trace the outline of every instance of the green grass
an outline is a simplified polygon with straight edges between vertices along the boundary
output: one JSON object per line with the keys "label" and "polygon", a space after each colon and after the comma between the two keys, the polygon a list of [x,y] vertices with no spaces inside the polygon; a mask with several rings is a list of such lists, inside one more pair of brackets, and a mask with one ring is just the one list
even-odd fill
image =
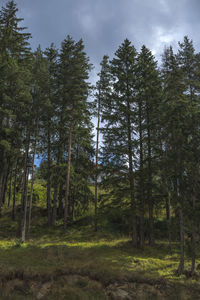
{"label": "green grass", "polygon": [[[74,226],[68,229],[67,233],[64,233],[62,227],[48,229],[42,221],[40,225],[33,225],[31,239],[29,242],[22,244],[14,237],[16,227],[16,223],[11,223],[5,216],[1,221],[0,259],[0,273],[18,269],[25,271],[39,272],[55,272],[57,269],[62,270],[77,270],[84,273],[91,272],[95,276],[100,276],[103,282],[112,278],[118,279],[122,277],[132,276],[133,274],[155,279],[162,278],[172,281],[181,282],[187,282],[194,281],[194,279],[185,280],[185,276],[178,277],[174,274],[177,268],[179,255],[177,244],[173,243],[174,254],[170,256],[167,242],[161,240],[154,249],[146,245],[145,250],[134,249],[129,237],[121,235],[116,232],[104,232],[101,230],[95,234],[92,227],[89,225],[78,228]],[[186,265],[189,268],[190,261],[186,257]],[[105,277],[100,275],[106,273]],[[6,233],[11,236],[6,237]],[[8,226],[9,221],[10,229]]]}
{"label": "green grass", "polygon": [[[35,277],[39,281],[51,280],[49,278],[56,278],[53,289],[48,295],[48,299],[64,299],[67,292],[69,299],[104,299],[103,288],[114,282],[122,283],[127,282],[131,282],[146,283],[155,285],[163,280],[168,284],[172,284],[176,291],[184,286],[187,290],[192,289],[200,291],[200,274],[196,277],[187,279],[184,274],[179,277],[176,275],[179,259],[179,248],[177,243],[173,243],[173,256],[169,255],[168,241],[159,240],[154,248],[146,245],[144,250],[132,248],[130,236],[123,234],[107,223],[102,219],[97,234],[93,229],[93,220],[90,214],[81,219],[76,221],[74,225],[70,225],[66,233],[63,231],[62,222],[59,221],[56,228],[48,228],[46,225],[48,219],[44,216],[45,196],[45,188],[40,185],[39,190],[39,199],[36,204],[40,206],[34,206],[30,240],[22,245],[16,237],[17,223],[10,220],[10,212],[6,207],[0,220],[0,278],[10,277],[13,274],[23,274],[24,278],[31,278]],[[25,291],[22,292],[18,290],[13,295],[13,299],[35,299],[32,294],[28,291],[28,296],[24,296]],[[64,284],[68,280],[64,277],[73,274],[81,276],[76,283],[69,285]],[[186,269],[190,269],[190,259],[186,256],[185,264]],[[199,258],[196,264],[200,264]]]}
{"label": "green grass", "polygon": [[[64,285],[62,277],[59,277],[48,299],[53,299],[54,295],[59,295],[59,299],[63,299],[67,288],[69,299],[104,299],[102,292],[102,288],[96,286],[97,282],[101,282],[102,286],[106,286],[113,282],[137,281],[140,282],[156,282],[162,279],[173,284],[182,284],[188,288],[193,285],[200,290],[200,284],[198,280],[194,279],[186,279],[185,276],[177,277],[175,273],[178,265],[178,249],[176,244],[173,244],[174,254],[170,257],[167,242],[161,241],[153,248],[146,246],[144,251],[133,248],[129,237],[121,235],[117,233],[100,231],[95,234],[91,226],[84,226],[80,229],[75,226],[68,229],[66,234],[61,227],[54,229],[47,229],[41,221],[40,225],[33,228],[31,240],[21,245],[18,240],[12,236],[6,238],[2,237],[0,243],[0,277],[4,277],[17,272],[23,272],[24,276],[36,275],[42,278],[48,278],[62,274],[76,274],[89,277],[96,280],[88,285],[84,282],[73,285],[68,288]],[[1,232],[8,229],[7,225],[8,219],[4,218],[1,227]],[[190,261],[186,258],[186,266],[189,268]]]}

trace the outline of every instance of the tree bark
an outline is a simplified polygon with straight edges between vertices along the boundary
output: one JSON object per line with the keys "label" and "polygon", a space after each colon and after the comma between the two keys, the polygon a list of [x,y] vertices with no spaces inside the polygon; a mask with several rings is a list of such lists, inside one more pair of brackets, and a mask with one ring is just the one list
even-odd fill
{"label": "tree bark", "polygon": [[74,102],[72,105],[72,118],[70,126],[68,142],[68,157],[67,164],[66,181],[66,187],[65,200],[64,217],[64,230],[68,229],[67,228],[68,209],[69,201],[69,191],[70,173],[71,155],[71,154],[72,136],[74,124]]}
{"label": "tree bark", "polygon": [[17,177],[17,164],[16,162],[15,174],[14,179],[13,194],[13,198],[12,213],[12,219],[14,222],[15,218],[15,210],[16,196],[16,191]]}
{"label": "tree bark", "polygon": [[[195,271],[196,254],[196,246],[195,229],[195,220],[192,220],[192,227],[191,244],[191,248],[192,252],[191,255],[192,253],[191,257],[192,255],[191,273],[193,275]],[[194,196],[195,191],[193,191],[192,200],[192,204],[193,212],[195,213],[196,200],[195,195]]]}
{"label": "tree bark", "polygon": [[24,207],[24,214],[23,219],[22,232],[21,237],[22,243],[24,243],[26,239],[26,230],[27,214],[27,205],[28,189],[28,180],[29,172],[27,168],[26,180],[25,189]]}
{"label": "tree bark", "polygon": [[2,215],[2,208],[3,200],[4,186],[4,176],[5,176],[4,172],[1,173],[0,182],[0,218]]}
{"label": "tree bark", "polygon": [[8,182],[8,181],[10,170],[10,164],[8,161],[8,166],[7,168],[5,178],[4,176],[3,187],[2,202],[4,205],[6,201],[7,190]]}
{"label": "tree bark", "polygon": [[170,255],[172,255],[172,250],[171,235],[171,219],[170,204],[170,197],[169,192],[166,199],[166,215],[167,221],[168,233],[169,247]]}
{"label": "tree bark", "polygon": [[47,206],[48,222],[48,226],[52,225],[51,224],[51,141],[50,128],[50,124],[49,126],[50,120],[48,123],[48,134],[47,132],[48,138],[47,136],[48,142],[48,163],[47,186]]}
{"label": "tree bark", "polygon": [[98,219],[97,221],[98,215],[97,217],[98,211],[97,213],[98,207],[98,162],[99,144],[99,138],[100,122],[100,118],[101,100],[100,91],[99,89],[98,106],[98,112],[97,129],[96,147],[96,154],[95,171],[95,212],[94,225],[94,229],[96,233],[97,231],[97,227]]}
{"label": "tree bark", "polygon": [[30,131],[29,131],[27,136],[26,145],[24,161],[24,165],[23,172],[24,170],[22,181],[22,190],[21,201],[21,205],[19,217],[18,222],[18,236],[21,236],[22,232],[22,226],[23,214],[25,207],[25,203],[27,191],[27,176],[28,170],[27,166],[28,162],[28,158],[30,143]]}
{"label": "tree bark", "polygon": [[179,266],[177,271],[178,275],[179,275],[183,274],[184,270],[184,252],[185,248],[184,231],[184,224],[183,207],[183,202],[181,190],[182,185],[181,184],[179,179],[177,177],[177,191],[179,207],[179,221],[180,239],[180,259]]}
{"label": "tree bark", "polygon": [[132,218],[132,243],[134,247],[137,247],[138,245],[138,235],[137,228],[136,209],[135,201],[134,188],[134,184],[133,165],[132,148],[131,129],[130,110],[130,104],[128,99],[127,98],[127,103],[128,113],[127,117],[128,135],[128,148],[129,166],[129,176],[130,194],[131,200]]}
{"label": "tree bark", "polygon": [[63,184],[61,183],[59,187],[59,201],[58,214],[61,219],[63,216]]}
{"label": "tree bark", "polygon": [[32,172],[31,177],[31,187],[30,194],[29,211],[28,220],[27,235],[27,239],[31,238],[30,237],[31,218],[32,212],[32,203],[33,195],[34,179],[34,166],[36,150],[38,135],[38,126],[39,120],[37,120],[36,125],[35,139],[33,149],[32,165],[31,168]]}
{"label": "tree bark", "polygon": [[58,190],[58,185],[56,181],[56,184],[54,188],[53,203],[52,219],[52,226],[56,227],[54,226],[56,226],[57,212],[57,206]]}
{"label": "tree bark", "polygon": [[154,230],[154,220],[153,207],[152,188],[152,166],[151,161],[152,163],[151,150],[151,136],[150,123],[149,108],[147,104],[147,132],[148,150],[148,185],[147,194],[149,210],[149,244],[150,246],[154,246],[155,245]]}
{"label": "tree bark", "polygon": [[144,177],[143,164],[144,166],[143,157],[143,143],[142,124],[142,104],[140,101],[139,106],[139,135],[140,153],[140,163],[139,174],[139,178],[140,202],[140,241],[139,239],[140,246],[143,250],[145,241],[144,234]]}
{"label": "tree bark", "polygon": [[8,207],[10,207],[11,194],[12,190],[12,181],[13,169],[10,174],[9,186],[8,197]]}
{"label": "tree bark", "polygon": [[184,225],[183,212],[182,203],[179,209],[179,220],[180,236],[180,259],[179,266],[177,271],[178,275],[184,274],[183,273],[184,269]]}

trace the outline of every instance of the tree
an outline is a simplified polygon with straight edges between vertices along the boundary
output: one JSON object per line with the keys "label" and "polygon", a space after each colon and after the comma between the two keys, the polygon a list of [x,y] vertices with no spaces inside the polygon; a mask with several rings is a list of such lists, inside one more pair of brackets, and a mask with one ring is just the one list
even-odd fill
{"label": "tree", "polygon": [[189,110],[187,98],[184,94],[184,90],[183,73],[179,67],[178,62],[173,52],[172,47],[168,49],[166,49],[163,58],[163,100],[162,109],[164,133],[164,155],[167,162],[167,174],[173,188],[173,201],[172,203],[179,216],[180,246],[181,252],[180,257],[180,261],[178,269],[178,274],[182,274],[184,269],[184,247],[185,243],[184,236],[184,217],[185,195],[185,176],[187,156],[187,151],[188,129],[187,131]]}
{"label": "tree", "polygon": [[[186,169],[189,193],[186,194],[187,199],[185,202],[185,210],[189,220],[188,219],[187,225],[188,225],[190,234],[189,235],[191,239],[191,255],[192,259],[191,272],[193,274],[195,270],[196,249],[198,226],[198,221],[199,217],[197,211],[198,206],[199,184],[199,168],[200,164],[199,155],[199,143],[200,139],[199,130],[200,121],[199,114],[199,84],[198,71],[199,67],[197,61],[198,57],[195,53],[192,40],[191,41],[186,35],[182,43],[179,42],[179,50],[177,56],[178,61],[180,69],[182,73],[184,86],[184,97],[186,98],[188,105],[188,117],[187,121],[188,129],[187,136],[188,134],[187,147],[187,155],[188,153]],[[192,222],[190,221],[192,216]]]}
{"label": "tree", "polygon": [[[19,23],[24,19],[17,18],[17,12],[18,10],[14,1],[10,1],[2,9],[0,13],[0,44],[2,75],[1,80],[1,122],[1,154],[3,170],[0,175],[0,180],[1,184],[0,191],[0,206],[5,200],[5,190],[6,190],[8,174],[12,168],[12,166],[22,154],[24,134],[28,133],[27,129],[29,126],[29,105],[32,100],[29,89],[30,79],[30,51],[28,41],[30,34],[22,32],[27,28],[19,27]],[[26,173],[26,161],[27,145],[24,157],[24,174],[22,200],[23,204],[25,199]],[[27,135],[27,141],[29,135]]]}
{"label": "tree", "polygon": [[[135,113],[134,109],[135,93],[135,87],[136,79],[135,75],[136,55],[136,51],[127,38],[118,49],[115,54],[116,57],[111,61],[111,66],[112,84],[111,88],[112,92],[106,103],[104,103],[102,117],[104,124],[102,132],[103,132],[103,140],[104,144],[103,149],[103,163],[105,167],[105,174],[107,174],[107,179],[113,188],[114,181],[115,183],[115,190],[126,190],[130,199],[132,217],[132,236],[133,246],[137,246],[138,239],[136,221],[136,216],[137,216],[134,185],[134,152],[135,134],[134,121]],[[115,192],[112,190],[113,196]],[[124,179],[124,183],[121,181]]]}
{"label": "tree", "polygon": [[[136,100],[137,110],[137,129],[139,140],[139,192],[140,212],[141,210],[140,219],[141,228],[140,233],[140,243],[142,248],[144,245],[144,205],[146,201],[149,208],[149,243],[152,247],[155,243],[154,230],[154,216],[153,212],[154,208],[153,189],[153,175],[155,174],[156,154],[156,150],[158,142],[159,122],[160,124],[159,108],[161,96],[161,83],[157,66],[151,51],[144,46],[142,46],[141,51],[138,56],[137,63],[137,96]],[[145,194],[147,199],[145,200]]]}
{"label": "tree", "polygon": [[69,192],[71,156],[72,141],[73,131],[77,123],[81,122],[88,114],[88,106],[87,102],[89,91],[89,84],[87,81],[89,76],[89,72],[91,68],[89,61],[85,54],[84,49],[83,41],[81,40],[75,43],[70,36],[66,36],[68,37],[63,41],[61,48],[60,59],[60,83],[62,87],[60,91],[61,98],[63,102],[64,106],[64,118],[68,120],[67,125],[69,126],[68,137],[67,163],[66,180],[65,204],[64,211],[64,229],[66,230],[67,226],[67,222],[69,199]]}
{"label": "tree", "polygon": [[109,96],[110,92],[110,80],[111,80],[109,61],[108,62],[109,57],[105,55],[101,63],[101,70],[99,74],[99,80],[96,85],[96,90],[97,90],[96,94],[97,110],[97,125],[96,132],[97,130],[96,137],[96,151],[95,172],[95,202],[94,200],[95,206],[95,215],[94,230],[97,231],[97,221],[98,215],[97,217],[98,199],[98,175],[99,155],[99,140],[100,128],[101,112],[102,108],[101,108],[107,100]]}

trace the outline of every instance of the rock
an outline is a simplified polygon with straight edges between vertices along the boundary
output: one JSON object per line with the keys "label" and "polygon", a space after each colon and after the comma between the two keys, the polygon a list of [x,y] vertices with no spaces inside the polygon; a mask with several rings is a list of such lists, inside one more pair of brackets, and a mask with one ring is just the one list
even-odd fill
{"label": "rock", "polygon": [[53,282],[47,282],[43,284],[36,296],[37,299],[39,300],[43,298],[43,297],[47,295],[47,294],[50,290],[51,286],[52,286]]}
{"label": "rock", "polygon": [[110,290],[108,293],[108,294],[111,298],[113,300],[131,300],[132,298],[129,294],[129,293],[121,289],[117,289],[115,290]]}
{"label": "rock", "polygon": [[128,292],[121,288],[122,287],[117,287],[116,284],[115,284],[108,286],[107,291],[107,295],[113,300],[129,300],[133,299]]}

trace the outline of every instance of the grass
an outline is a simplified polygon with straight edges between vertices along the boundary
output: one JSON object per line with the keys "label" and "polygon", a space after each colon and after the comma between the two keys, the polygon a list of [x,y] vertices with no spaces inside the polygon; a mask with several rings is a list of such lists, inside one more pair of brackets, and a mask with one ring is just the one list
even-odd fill
{"label": "grass", "polygon": [[[177,289],[183,287],[189,289],[192,287],[199,292],[200,288],[199,276],[187,279],[184,274],[179,277],[176,275],[179,259],[179,249],[177,243],[173,243],[173,255],[169,256],[169,251],[168,242],[164,240],[159,240],[154,248],[147,245],[144,250],[132,248],[130,236],[123,234],[104,223],[100,224],[98,232],[96,234],[93,229],[91,216],[86,216],[75,224],[69,226],[67,232],[63,231],[62,224],[58,223],[56,228],[46,228],[47,219],[44,215],[42,199],[43,199],[43,188],[40,187],[40,196],[39,203],[40,207],[34,207],[31,234],[31,239],[22,245],[16,237],[17,223],[10,220],[10,212],[6,208],[3,215],[0,220],[0,278],[10,278],[12,274],[23,274],[24,278],[32,278],[36,277],[41,282],[51,278],[57,278],[55,282],[53,290],[48,294],[48,299],[106,299],[102,289],[114,282],[122,283],[125,282],[131,282],[146,283],[155,285],[164,280],[166,284],[172,284]],[[18,290],[13,293],[13,299],[35,299],[28,290],[28,296],[24,296],[25,291],[21,292]],[[75,275],[80,276],[76,282],[66,286],[67,279],[66,275]],[[186,257],[185,265],[187,270],[190,268],[190,259]],[[65,298],[66,292],[69,298]],[[197,260],[198,265],[200,260]]]}
{"label": "grass", "polygon": [[[163,279],[172,284],[182,284],[188,288],[193,285],[200,290],[200,282],[194,279],[186,279],[185,276],[177,277],[175,274],[178,264],[178,249],[176,244],[173,245],[174,253],[171,257],[169,254],[167,242],[161,241],[153,248],[146,246],[144,251],[133,248],[129,237],[109,232],[104,233],[100,230],[96,235],[91,226],[84,226],[80,229],[73,227],[68,230],[67,233],[63,233],[62,228],[52,229],[46,229],[43,224],[35,227],[32,233],[32,237],[29,242],[22,244],[15,238],[2,238],[0,242],[0,277],[4,277],[17,272],[23,272],[24,276],[36,275],[41,278],[48,278],[61,274],[65,274],[59,277],[48,299],[52,299],[59,294],[60,299],[65,299],[66,289],[69,299],[104,299],[102,292],[102,287],[98,286],[98,282],[106,286],[114,282],[136,281],[141,282],[156,282]],[[77,274],[82,276],[86,276],[96,280],[88,285],[87,279],[83,279],[83,283],[79,282],[67,288],[63,281],[63,276],[67,274]],[[186,264],[189,268],[189,260],[186,258]],[[8,227],[1,227],[1,231],[6,228]],[[4,218],[4,226],[7,222]]]}
{"label": "grass", "polygon": [[[122,235],[116,232],[102,232],[101,230],[95,234],[91,225],[83,226],[80,229],[75,226],[71,227],[65,234],[61,227],[54,229],[47,229],[43,223],[33,227],[31,240],[21,245],[18,240],[12,236],[16,228],[15,223],[11,226],[12,232],[11,237],[6,237],[6,232],[10,234],[11,228],[8,232],[8,220],[5,216],[1,221],[1,229],[0,234],[4,233],[0,241],[0,274],[17,269],[34,272],[43,273],[54,272],[57,270],[68,270],[86,273],[92,272],[93,276],[101,276],[100,280],[105,283],[114,278],[117,280],[123,277],[138,275],[154,279],[163,278],[172,281],[187,283],[195,281],[194,279],[185,280],[185,276],[177,277],[175,274],[178,264],[179,251],[176,243],[173,244],[174,254],[170,256],[167,242],[163,241],[158,242],[155,248],[146,246],[144,250],[134,249],[131,244],[130,238]],[[186,258],[186,265],[189,269],[190,260]]]}

